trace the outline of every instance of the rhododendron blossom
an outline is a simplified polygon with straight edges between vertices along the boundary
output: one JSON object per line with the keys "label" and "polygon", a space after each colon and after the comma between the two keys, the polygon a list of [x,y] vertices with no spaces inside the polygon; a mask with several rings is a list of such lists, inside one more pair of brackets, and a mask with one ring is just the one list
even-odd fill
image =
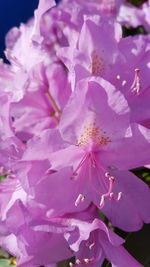
{"label": "rhododendron blossom", "polygon": [[[60,261],[66,261],[69,266],[105,266],[105,260],[111,263],[111,267],[139,267],[143,265],[131,256],[123,246],[126,241],[117,235],[122,231],[130,232],[140,230],[144,223],[150,223],[150,191],[148,185],[141,178],[137,177],[138,168],[143,171],[143,166],[150,168],[150,89],[149,75],[150,67],[150,48],[149,19],[147,11],[149,7],[149,1],[138,9],[126,1],[116,0],[80,0],[74,1],[62,0],[57,4],[52,0],[39,0],[37,9],[33,12],[34,16],[27,22],[11,29],[6,36],[6,46],[5,55],[9,63],[0,62],[0,181],[0,246],[17,259],[17,267],[56,267]],[[136,27],[142,24],[146,29],[147,35],[138,34],[126,37],[126,31],[129,26]]]}

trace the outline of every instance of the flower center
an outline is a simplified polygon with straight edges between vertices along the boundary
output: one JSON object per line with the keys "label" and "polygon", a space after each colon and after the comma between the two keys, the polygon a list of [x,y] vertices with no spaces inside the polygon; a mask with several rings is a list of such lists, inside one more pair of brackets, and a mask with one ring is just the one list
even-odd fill
{"label": "flower center", "polygon": [[95,147],[99,146],[106,145],[111,142],[111,139],[107,136],[106,131],[102,130],[104,129],[99,129],[99,127],[97,127],[95,122],[93,122],[83,128],[83,132],[82,132],[80,137],[77,143],[78,146],[83,146],[92,145],[92,149],[94,145]]}

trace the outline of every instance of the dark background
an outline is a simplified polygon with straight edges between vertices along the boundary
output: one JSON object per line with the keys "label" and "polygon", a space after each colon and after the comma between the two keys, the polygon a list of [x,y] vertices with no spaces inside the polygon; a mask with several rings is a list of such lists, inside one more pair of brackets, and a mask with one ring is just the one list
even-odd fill
{"label": "dark background", "polygon": [[34,9],[36,9],[38,5],[38,0],[0,0],[0,57],[4,57],[3,51],[5,48],[5,36],[6,34],[9,30],[11,28],[14,26],[20,26],[18,25],[22,22],[26,22],[31,16],[33,16]]}

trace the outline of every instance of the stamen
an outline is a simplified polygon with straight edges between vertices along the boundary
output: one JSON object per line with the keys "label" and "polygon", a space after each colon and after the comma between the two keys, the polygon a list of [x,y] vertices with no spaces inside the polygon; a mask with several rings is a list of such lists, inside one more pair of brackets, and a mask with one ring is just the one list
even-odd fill
{"label": "stamen", "polygon": [[92,248],[95,244],[96,243],[93,243],[89,245],[89,249],[91,250]]}
{"label": "stamen", "polygon": [[106,172],[105,175],[105,177],[109,179],[109,185],[108,192],[102,195],[101,198],[100,203],[100,207],[103,208],[105,201],[106,198],[114,199],[114,195],[112,191],[113,184],[115,180],[116,179],[112,176],[111,176],[109,172]]}
{"label": "stamen", "polygon": [[118,80],[120,80],[121,76],[120,78],[120,75],[117,75],[116,78]]}
{"label": "stamen", "polygon": [[122,198],[122,192],[119,192],[118,194],[117,201],[121,200]]}
{"label": "stamen", "polygon": [[111,199],[114,199],[114,193],[112,191],[109,196],[110,196]]}
{"label": "stamen", "polygon": [[110,178],[109,176],[109,181],[112,182],[116,181],[115,180],[115,179],[112,175]]}
{"label": "stamen", "polygon": [[76,264],[79,264],[77,265],[81,264],[81,261],[79,259],[76,259]]}
{"label": "stamen", "polygon": [[83,194],[79,194],[75,202],[75,204],[76,208],[79,204],[85,200],[85,196]]}
{"label": "stamen", "polygon": [[91,250],[95,244],[95,242],[92,242],[92,243],[88,241],[87,243],[86,241],[86,246]]}
{"label": "stamen", "polygon": [[109,172],[106,172],[105,175],[106,178],[110,178],[108,179],[114,181],[116,179],[112,176],[111,176]]}
{"label": "stamen", "polygon": [[76,178],[78,174],[77,175],[78,170],[82,167],[86,160],[88,156],[87,154],[85,155],[84,156],[77,167],[74,171],[72,177],[71,175],[71,179],[75,179]]}
{"label": "stamen", "polygon": [[86,258],[82,260],[86,263],[89,263],[90,261],[90,259]]}
{"label": "stamen", "polygon": [[103,195],[101,196],[100,205],[99,203],[100,207],[102,207],[104,206],[105,199],[105,196]]}
{"label": "stamen", "polygon": [[122,82],[122,86],[125,86],[127,82],[128,81],[124,80]]}
{"label": "stamen", "polygon": [[105,178],[106,176],[112,184],[115,180],[115,178],[114,177],[109,174],[111,173],[106,172],[105,174]]}
{"label": "stamen", "polygon": [[[89,179],[91,186],[95,192],[99,195],[101,193],[95,188],[94,183],[93,181],[94,177],[92,174],[92,168],[91,168],[93,164],[93,162],[95,162],[95,166],[97,167],[96,170],[99,171],[97,169],[99,169],[103,171],[103,168],[99,168],[97,164],[96,160],[94,156],[94,154],[90,153],[91,161],[89,161],[89,166],[90,164],[89,169]],[[104,183],[104,185],[106,188],[107,191],[107,187]]]}
{"label": "stamen", "polygon": [[134,80],[131,86],[131,92],[139,94],[141,87],[141,85],[139,75],[140,69],[135,69],[135,73]]}
{"label": "stamen", "polygon": [[[82,177],[84,180],[86,177],[86,175],[82,173],[82,172],[86,172],[87,168],[87,163],[89,166],[89,182],[91,186],[96,193],[97,195],[101,195],[100,203],[100,208],[103,208],[106,199],[119,201],[122,197],[122,192],[118,193],[117,197],[114,196],[113,187],[113,185],[115,181],[115,177],[113,176],[100,165],[96,158],[96,157],[95,153],[91,152],[86,152],[88,153],[85,153],[72,175],[71,179],[73,179],[77,177]],[[78,193],[80,192],[84,192],[84,187],[80,186],[77,191],[78,192],[77,197],[74,203],[76,207],[82,202],[84,202],[86,197],[83,193]],[[102,188],[101,189],[100,191],[98,190],[95,185],[94,178],[96,177],[101,179],[98,179],[98,182]],[[93,168],[94,168],[98,175],[98,177],[94,175],[93,176],[92,169],[94,172]],[[78,175],[78,171],[82,166],[81,173],[81,174]],[[110,167],[113,169],[116,167],[112,166]],[[83,181],[82,185],[86,184]],[[99,192],[104,192],[104,195]],[[99,174],[102,173],[102,176]],[[92,247],[94,244],[90,246]]]}
{"label": "stamen", "polygon": [[[92,153],[90,154],[92,162],[94,161],[96,166],[98,170],[99,171],[103,171],[106,178],[108,178],[109,182],[109,187],[106,183],[105,180],[101,177],[100,176],[101,182],[102,182],[104,187],[107,192],[108,193],[106,193],[101,196],[100,205],[101,209],[104,205],[106,197],[107,198],[109,199],[111,195],[112,191],[113,184],[115,180],[115,179],[109,172],[105,172],[105,169],[103,167],[99,166],[99,164],[96,159],[94,153]],[[93,181],[92,171],[90,167],[89,172],[89,176],[91,184],[91,185],[96,193],[99,194],[100,194],[98,190],[93,186],[93,182],[92,179]]]}
{"label": "stamen", "polygon": [[69,266],[72,267],[73,267],[73,263],[71,262],[69,262]]}

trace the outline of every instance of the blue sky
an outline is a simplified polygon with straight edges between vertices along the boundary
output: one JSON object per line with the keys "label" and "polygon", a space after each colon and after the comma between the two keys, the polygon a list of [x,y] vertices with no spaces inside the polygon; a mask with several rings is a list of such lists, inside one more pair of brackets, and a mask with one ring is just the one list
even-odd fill
{"label": "blue sky", "polygon": [[14,26],[19,26],[20,22],[26,22],[28,18],[30,18],[33,14],[34,9],[36,8],[38,4],[38,0],[0,0],[0,57],[3,57],[3,51],[5,48],[5,36],[9,29],[13,27]]}

